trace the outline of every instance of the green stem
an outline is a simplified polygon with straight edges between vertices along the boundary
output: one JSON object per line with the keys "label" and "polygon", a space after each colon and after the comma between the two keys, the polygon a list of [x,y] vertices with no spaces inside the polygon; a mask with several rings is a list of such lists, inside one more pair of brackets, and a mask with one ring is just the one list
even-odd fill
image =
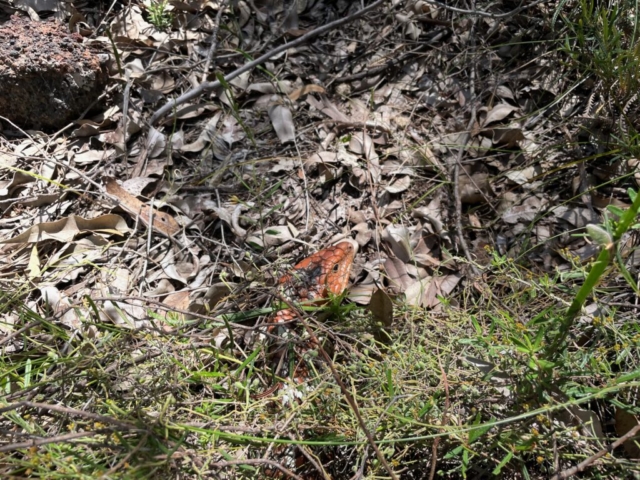
{"label": "green stem", "polygon": [[574,298],[563,319],[558,333],[547,350],[547,358],[552,361],[565,349],[569,332],[582,308],[587,299],[591,294],[613,257],[613,253],[618,247],[619,241],[631,226],[635,220],[637,212],[640,208],[640,194],[636,194],[631,207],[625,211],[618,223],[613,236],[613,240],[611,244],[603,246],[584,283]]}

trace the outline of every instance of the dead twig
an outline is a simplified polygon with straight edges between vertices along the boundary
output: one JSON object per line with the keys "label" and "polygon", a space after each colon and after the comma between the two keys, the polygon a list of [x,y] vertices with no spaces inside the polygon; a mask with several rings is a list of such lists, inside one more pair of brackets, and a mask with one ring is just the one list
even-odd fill
{"label": "dead twig", "polygon": [[495,14],[480,10],[473,9],[467,10],[454,7],[445,4],[435,0],[425,0],[425,3],[430,4],[451,12],[463,14],[467,14],[480,17],[486,17],[496,19],[503,19],[517,14],[523,11],[548,1],[550,0],[537,0],[530,4],[522,4],[517,8],[508,12],[500,14]]}
{"label": "dead twig", "polygon": [[597,460],[603,457],[620,446],[625,442],[636,436],[640,431],[640,425],[637,425],[624,435],[607,447],[601,450],[592,456],[575,466],[558,473],[551,478],[551,480],[560,480],[568,478],[583,471],[591,465]]}
{"label": "dead twig", "polygon": [[5,337],[0,340],[0,347],[6,344],[16,337],[36,326],[42,322],[40,320],[36,320],[29,323],[18,330]]}
{"label": "dead twig", "polygon": [[[453,185],[453,190],[455,202],[455,219],[456,235],[461,248],[471,267],[473,272],[476,277],[480,273],[474,262],[469,249],[463,232],[462,221],[462,205],[460,193],[459,176],[462,157],[465,151],[466,146],[471,138],[470,132],[476,121],[475,92],[475,65],[471,65],[470,82],[471,117],[468,123],[452,169]],[[475,27],[476,23],[474,19],[469,36],[471,48],[475,48]]]}
{"label": "dead twig", "polygon": [[218,35],[220,23],[223,11],[226,7],[227,1],[223,0],[220,5],[216,16],[211,34],[211,44],[203,71],[202,82],[205,82],[212,62],[214,56],[217,50],[218,44]]}
{"label": "dead twig", "polygon": [[[322,34],[339,27],[356,19],[368,12],[382,5],[386,0],[378,0],[368,6],[362,9],[353,14],[335,21],[313,30],[293,41],[282,45],[273,49],[254,60],[235,70],[224,77],[224,82],[228,82],[242,74],[265,62],[275,55],[302,44]],[[219,88],[222,84],[218,81],[201,83],[198,87],[193,88],[177,98],[168,102],[154,113],[149,122],[152,125],[156,124],[158,120],[178,106],[191,100],[206,92]]]}
{"label": "dead twig", "polygon": [[16,410],[24,407],[49,411],[75,416],[79,416],[91,420],[120,427],[129,430],[134,430],[143,431],[143,430],[128,423],[117,420],[111,417],[71,408],[60,405],[56,405],[32,402],[30,401],[23,401],[5,406],[0,408],[0,414],[10,411]]}
{"label": "dead twig", "polygon": [[78,432],[46,438],[42,438],[34,439],[22,442],[9,444],[0,446],[0,453],[40,446],[53,443],[66,442],[79,438],[85,438],[94,436],[103,432],[100,431],[86,431],[84,432]]}

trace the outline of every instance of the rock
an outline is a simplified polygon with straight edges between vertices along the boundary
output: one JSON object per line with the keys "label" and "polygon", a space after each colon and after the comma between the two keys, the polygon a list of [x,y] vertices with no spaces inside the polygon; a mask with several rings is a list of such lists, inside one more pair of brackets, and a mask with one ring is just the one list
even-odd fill
{"label": "rock", "polygon": [[97,54],[84,46],[80,35],[67,33],[67,27],[55,21],[35,22],[13,15],[10,22],[0,25],[0,116],[6,117],[20,127],[51,130],[59,129],[76,119],[97,100],[108,80],[106,70],[102,68]]}

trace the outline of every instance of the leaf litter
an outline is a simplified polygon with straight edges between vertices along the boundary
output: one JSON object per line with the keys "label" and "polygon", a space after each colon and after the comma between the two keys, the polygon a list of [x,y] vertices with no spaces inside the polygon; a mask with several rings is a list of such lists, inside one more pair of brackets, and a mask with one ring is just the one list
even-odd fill
{"label": "leaf litter", "polygon": [[[425,2],[393,2],[320,37],[267,59],[262,65],[181,104],[152,127],[150,120],[164,103],[235,70],[266,52],[274,38],[293,39],[338,17],[344,18],[360,9],[360,2],[307,1],[285,8],[285,2],[171,2],[171,27],[163,32],[150,23],[150,3],[121,5],[99,21],[90,9],[78,8],[86,40],[110,52],[108,106],[76,122],[72,129],[55,133],[13,131],[0,139],[0,192],[3,288],[29,281],[34,291],[24,292],[24,301],[75,333],[100,338],[105,330],[85,325],[88,318],[159,336],[174,332],[226,350],[242,362],[258,351],[264,328],[229,321],[229,315],[266,308],[276,278],[299,258],[345,238],[354,238],[360,248],[348,297],[371,310],[375,322],[392,334],[405,328],[395,323],[394,304],[436,314],[482,280],[471,274],[469,263],[485,269],[490,262],[487,247],[551,273],[569,270],[575,255],[585,262],[595,254],[586,238],[573,236],[601,220],[607,204],[625,205],[617,172],[588,163],[586,173],[566,160],[578,155],[566,139],[579,109],[563,104],[567,91],[573,90],[572,105],[586,104],[589,91],[569,75],[557,75],[563,60],[552,52],[519,64],[512,29],[525,36],[543,24],[544,3],[531,8],[537,14],[518,21],[478,20],[473,33],[471,20]],[[211,50],[216,15],[221,8],[224,29],[220,29],[209,72],[201,71]],[[5,336],[21,328],[9,311],[2,325]],[[575,408],[562,421],[570,423],[572,417],[591,418],[593,412]],[[239,387],[225,384],[217,395],[233,398]],[[357,347],[340,342],[344,358],[358,353]],[[476,48],[470,37],[486,38],[491,48]],[[3,350],[14,353],[22,348],[18,337]],[[244,388],[260,390],[265,378],[249,382]],[[632,165],[617,165],[626,174],[634,172]],[[475,58],[470,66],[466,51],[472,47]],[[462,247],[461,236],[472,246],[467,253]],[[177,320],[165,311],[173,309],[182,316]]]}

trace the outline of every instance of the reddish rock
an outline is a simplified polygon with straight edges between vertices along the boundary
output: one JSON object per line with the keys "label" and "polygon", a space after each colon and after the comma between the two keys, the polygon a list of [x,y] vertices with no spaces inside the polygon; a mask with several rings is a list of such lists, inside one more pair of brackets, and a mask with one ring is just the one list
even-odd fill
{"label": "reddish rock", "polygon": [[108,79],[106,72],[101,66],[97,54],[83,45],[81,35],[67,33],[67,27],[55,21],[35,22],[14,16],[10,22],[0,25],[0,115],[7,118],[22,128],[59,129],[80,116],[100,95]]}

